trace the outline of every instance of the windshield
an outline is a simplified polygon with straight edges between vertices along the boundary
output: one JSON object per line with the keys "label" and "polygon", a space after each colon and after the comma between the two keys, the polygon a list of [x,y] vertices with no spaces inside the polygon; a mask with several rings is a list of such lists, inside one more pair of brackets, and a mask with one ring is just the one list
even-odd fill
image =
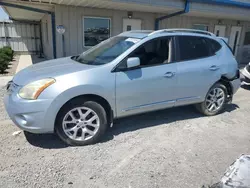
{"label": "windshield", "polygon": [[74,60],[84,64],[95,65],[101,65],[106,64],[114,60],[115,59],[131,47],[141,39],[135,38],[117,36],[109,39],[101,43],[95,47],[84,53],[79,56],[73,57]]}

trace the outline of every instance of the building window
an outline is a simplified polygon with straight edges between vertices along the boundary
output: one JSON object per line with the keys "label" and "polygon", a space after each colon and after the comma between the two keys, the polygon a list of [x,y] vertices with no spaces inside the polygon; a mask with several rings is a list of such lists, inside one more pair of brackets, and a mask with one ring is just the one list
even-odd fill
{"label": "building window", "polygon": [[90,17],[84,17],[84,45],[87,46],[94,46],[110,37],[110,22],[111,22],[109,18]]}
{"label": "building window", "polygon": [[250,31],[249,31],[245,33],[244,45],[250,45]]}
{"label": "building window", "polygon": [[205,31],[208,31],[208,26],[203,24],[194,24],[192,28],[193,29]]}

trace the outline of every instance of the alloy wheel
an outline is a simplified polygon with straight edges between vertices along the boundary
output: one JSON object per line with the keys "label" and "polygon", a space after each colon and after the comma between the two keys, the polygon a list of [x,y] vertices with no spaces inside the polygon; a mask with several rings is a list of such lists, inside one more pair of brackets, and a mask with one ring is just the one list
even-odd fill
{"label": "alloy wheel", "polygon": [[67,136],[71,139],[75,141],[85,141],[90,139],[95,136],[95,135],[99,129],[100,125],[100,120],[97,114],[91,109],[87,107],[78,107],[71,110],[64,116],[62,126],[63,126],[63,130]]}
{"label": "alloy wheel", "polygon": [[207,96],[205,103],[206,107],[209,112],[215,112],[222,108],[223,105],[225,101],[225,93],[223,89],[219,88],[215,88],[211,90]]}

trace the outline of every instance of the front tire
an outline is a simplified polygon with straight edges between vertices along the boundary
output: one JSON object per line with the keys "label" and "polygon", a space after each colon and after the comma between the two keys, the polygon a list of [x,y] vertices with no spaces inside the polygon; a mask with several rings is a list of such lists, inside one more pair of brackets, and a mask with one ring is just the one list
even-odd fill
{"label": "front tire", "polygon": [[105,132],[107,127],[107,116],[105,110],[98,102],[85,100],[81,98],[77,98],[70,101],[64,105],[57,115],[55,127],[55,131],[60,138],[66,143],[73,146],[80,146],[93,144],[97,143]]}
{"label": "front tire", "polygon": [[219,114],[224,108],[226,103],[226,101],[228,94],[227,89],[224,85],[220,83],[216,83],[208,92],[206,96],[205,101],[201,103],[196,105],[196,107],[198,110],[198,111],[207,116],[211,116]]}

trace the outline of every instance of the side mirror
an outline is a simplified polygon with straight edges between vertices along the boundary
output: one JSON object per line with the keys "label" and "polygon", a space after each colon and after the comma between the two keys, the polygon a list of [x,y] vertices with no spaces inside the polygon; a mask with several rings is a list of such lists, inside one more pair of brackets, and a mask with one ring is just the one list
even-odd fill
{"label": "side mirror", "polygon": [[128,58],[127,61],[127,68],[129,69],[140,66],[140,59],[137,57],[131,57],[133,58]]}

